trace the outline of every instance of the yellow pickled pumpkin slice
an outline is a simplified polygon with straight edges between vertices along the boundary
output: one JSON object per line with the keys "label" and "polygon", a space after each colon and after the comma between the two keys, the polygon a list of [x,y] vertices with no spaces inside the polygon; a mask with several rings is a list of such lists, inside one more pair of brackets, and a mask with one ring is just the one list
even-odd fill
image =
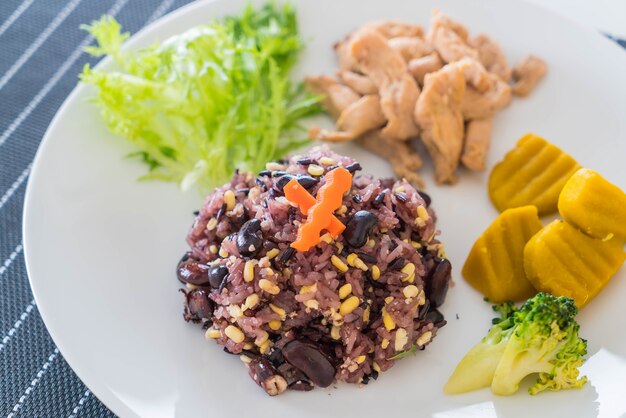
{"label": "yellow pickled pumpkin slice", "polygon": [[509,208],[530,205],[536,206],[540,215],[544,215],[556,212],[559,194],[569,177],[580,168],[579,164],[570,156],[557,147],[549,143],[545,139],[530,133],[520,139],[514,149],[507,153],[502,161],[495,165],[490,175],[488,186],[490,198],[497,209],[501,211]]}
{"label": "yellow pickled pumpkin slice", "polygon": [[524,266],[527,278],[538,291],[550,293],[556,296],[566,296],[574,299],[577,306],[581,308],[593,298],[608,282],[621,266],[626,256],[622,243],[617,240],[604,241],[592,238],[562,220],[555,220],[532,237],[524,249]]}
{"label": "yellow pickled pumpkin slice", "polygon": [[626,241],[626,194],[619,188],[605,179],[593,170],[582,168],[575,173],[566,183],[559,197],[558,204],[559,212],[565,221],[575,226],[580,230],[595,238],[607,240],[613,237],[622,242]]}
{"label": "yellow pickled pumpkin slice", "polygon": [[534,295],[536,291],[524,274],[523,257],[524,248],[529,239],[542,228],[535,206],[524,206],[506,210],[501,214],[494,221],[475,242],[463,266],[462,273],[467,282],[493,302],[498,303],[506,301],[517,301],[526,299]]}

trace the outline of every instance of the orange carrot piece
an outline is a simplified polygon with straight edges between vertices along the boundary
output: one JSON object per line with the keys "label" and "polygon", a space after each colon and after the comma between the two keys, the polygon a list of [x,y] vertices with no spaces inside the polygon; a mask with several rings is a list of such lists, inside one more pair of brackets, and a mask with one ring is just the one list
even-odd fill
{"label": "orange carrot piece", "polygon": [[[291,179],[284,188],[285,197],[292,203],[297,204],[303,214],[307,216],[309,210],[316,202],[315,198],[295,179]],[[333,215],[330,223],[327,228],[326,228],[333,238],[335,238],[341,234],[345,228],[345,225]]]}
{"label": "orange carrot piece", "polygon": [[332,214],[342,205],[343,194],[350,190],[352,182],[352,176],[349,171],[342,167],[339,167],[326,174],[326,182],[319,190],[316,198],[316,202],[308,211],[307,221],[298,229],[298,237],[290,246],[301,252],[307,251],[312,247],[319,243],[321,231],[328,228],[334,215]]}

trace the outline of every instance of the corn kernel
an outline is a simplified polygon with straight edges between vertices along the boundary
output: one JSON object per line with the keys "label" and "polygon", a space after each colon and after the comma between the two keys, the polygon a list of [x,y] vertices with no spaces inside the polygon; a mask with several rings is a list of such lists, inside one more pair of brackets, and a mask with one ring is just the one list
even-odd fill
{"label": "corn kernel", "polygon": [[348,271],[348,267],[340,258],[335,255],[334,255],[332,256],[331,257],[331,262],[336,269],[344,273]]}
{"label": "corn kernel", "polygon": [[382,349],[386,349],[387,348],[389,344],[389,340],[385,338],[381,341],[381,347]]}
{"label": "corn kernel", "polygon": [[391,303],[394,299],[394,297],[393,296],[389,296],[384,299],[384,300],[386,304],[387,304]]}
{"label": "corn kernel", "polygon": [[277,285],[266,279],[261,279],[259,282],[259,287],[264,291],[268,293],[274,295],[278,295],[276,294],[280,293],[280,289]]}
{"label": "corn kernel", "polygon": [[258,346],[260,346],[268,340],[269,336],[269,335],[266,331],[262,331],[262,334],[255,339],[254,344]]}
{"label": "corn kernel", "polygon": [[272,276],[276,273],[269,267],[267,267],[263,269],[263,273],[267,276]]}
{"label": "corn kernel", "polygon": [[352,253],[346,257],[347,264],[354,267],[354,262],[358,257],[356,254]]}
{"label": "corn kernel", "polygon": [[383,306],[382,312],[382,316],[384,325],[387,331],[389,331],[393,330],[396,326],[396,325],[395,321]]}
{"label": "corn kernel", "polygon": [[331,329],[330,335],[334,340],[338,340],[341,338],[340,331],[340,327],[333,325]]}
{"label": "corn kernel", "polygon": [[401,272],[405,274],[407,276],[401,280],[404,282],[413,282],[415,277],[415,272],[416,268],[414,264],[410,262],[409,262],[402,268]]}
{"label": "corn kernel", "polygon": [[354,261],[354,267],[358,268],[363,271],[367,271],[368,270],[368,266],[359,258],[356,258]]}
{"label": "corn kernel", "polygon": [[224,332],[228,338],[230,338],[233,342],[238,343],[240,343],[244,341],[245,337],[244,333],[237,327],[232,325],[230,325],[225,328]]}
{"label": "corn kernel", "polygon": [[362,317],[363,322],[367,323],[368,322],[369,322],[370,313],[370,309],[369,304],[366,309],[364,311]]}
{"label": "corn kernel", "polygon": [[270,346],[271,342],[268,340],[267,339],[264,343],[259,346],[259,350],[261,354],[265,354],[268,350]]}
{"label": "corn kernel", "polygon": [[314,299],[311,299],[306,301],[305,300],[304,304],[307,308],[312,309],[319,309],[319,303],[318,301]]}
{"label": "corn kernel", "polygon": [[235,196],[233,191],[231,190],[227,190],[224,194],[224,202],[226,205],[226,209],[229,211],[233,210],[235,206],[236,202]]}
{"label": "corn kernel", "polygon": [[407,331],[403,328],[399,328],[396,332],[394,344],[394,348],[396,352],[401,351],[404,347],[408,341]]}
{"label": "corn kernel", "polygon": [[250,349],[254,348],[254,344],[248,342],[243,345],[243,349],[248,350],[252,350]]}
{"label": "corn kernel", "polygon": [[428,331],[423,334],[417,339],[416,344],[419,346],[423,346],[429,342],[432,338],[432,332],[430,331]]}
{"label": "corn kernel", "polygon": [[217,339],[221,337],[221,331],[212,327],[210,328],[209,328],[205,334],[206,338],[211,339]]}
{"label": "corn kernel", "polygon": [[240,355],[239,357],[241,361],[247,364],[251,362],[252,360],[251,358],[245,355]]}
{"label": "corn kernel", "polygon": [[249,260],[245,262],[243,276],[245,282],[252,282],[254,279],[254,269],[255,263],[253,260]]}
{"label": "corn kernel", "polygon": [[422,247],[420,243],[415,241],[412,241],[410,242],[412,246],[416,249],[420,249]]}
{"label": "corn kernel", "polygon": [[374,280],[378,280],[380,277],[380,270],[378,266],[377,265],[373,265],[375,266],[372,266],[372,279]]}
{"label": "corn kernel", "polygon": [[320,238],[321,241],[325,242],[330,245],[330,243],[331,245],[334,241],[331,235],[327,232],[328,233],[323,234]]}
{"label": "corn kernel", "polygon": [[419,293],[419,289],[414,285],[409,285],[403,288],[403,295],[407,298],[412,298],[416,297]]}
{"label": "corn kernel", "polygon": [[[240,306],[235,304],[236,305],[228,305],[226,309],[231,317],[234,319],[240,318],[244,315]],[[231,322],[235,322],[233,321],[231,320]]]}
{"label": "corn kernel", "polygon": [[300,294],[313,293],[317,291],[317,283],[315,283],[311,285],[306,285],[302,286],[299,292]]}
{"label": "corn kernel", "polygon": [[271,260],[272,259],[276,257],[280,252],[281,251],[277,248],[274,248],[272,249],[266,253],[266,257]]}
{"label": "corn kernel", "polygon": [[324,168],[316,164],[310,164],[307,169],[308,173],[312,176],[319,176],[323,175],[324,171]]}
{"label": "corn kernel", "polygon": [[212,245],[209,247],[209,251],[213,254],[217,254],[218,253],[218,249],[216,245]]}
{"label": "corn kernel", "polygon": [[223,258],[225,258],[229,256],[229,254],[224,248],[220,246],[219,252],[219,256]]}
{"label": "corn kernel", "polygon": [[343,251],[344,247],[343,243],[339,242],[336,242],[335,245],[338,251],[338,253],[341,253]]}
{"label": "corn kernel", "polygon": [[246,299],[243,306],[242,305],[242,310],[252,309],[253,308],[257,306],[260,301],[260,297],[256,294],[250,294]]}
{"label": "corn kernel", "polygon": [[335,211],[336,214],[342,216],[340,215],[344,215],[348,210],[347,206],[345,205],[341,205],[341,207]]}
{"label": "corn kernel", "polygon": [[370,239],[366,242],[365,246],[370,247],[368,248],[373,248],[375,245],[375,241],[373,239]]}
{"label": "corn kernel", "polygon": [[269,328],[275,331],[280,329],[282,324],[281,325],[281,321],[277,320],[270,320],[268,323]]}
{"label": "corn kernel", "polygon": [[340,306],[339,313],[343,316],[347,315],[353,311],[358,307],[360,303],[359,298],[355,296],[351,296],[343,302]]}
{"label": "corn kernel", "polygon": [[420,205],[419,207],[418,205],[417,211],[418,217],[424,221],[425,222],[429,220],[429,216],[428,212],[425,207]]}
{"label": "corn kernel", "polygon": [[218,223],[217,219],[213,217],[208,222],[206,228],[209,231],[211,231],[215,229]]}
{"label": "corn kernel", "polygon": [[319,160],[320,163],[327,166],[336,164],[335,163],[335,162],[332,158],[324,156],[323,158],[322,156]]}
{"label": "corn kernel", "polygon": [[269,306],[271,310],[277,314],[282,318],[285,318],[286,316],[286,311],[283,309],[275,305],[270,303]]}
{"label": "corn kernel", "polygon": [[349,283],[347,283],[340,287],[338,294],[340,299],[345,299],[352,291],[352,285]]}
{"label": "corn kernel", "polygon": [[374,370],[379,373],[381,373],[381,369],[379,365],[375,362],[373,362],[372,366],[373,370]]}
{"label": "corn kernel", "polygon": [[366,355],[363,355],[359,356],[355,359],[357,364],[361,364],[366,360],[367,356]]}

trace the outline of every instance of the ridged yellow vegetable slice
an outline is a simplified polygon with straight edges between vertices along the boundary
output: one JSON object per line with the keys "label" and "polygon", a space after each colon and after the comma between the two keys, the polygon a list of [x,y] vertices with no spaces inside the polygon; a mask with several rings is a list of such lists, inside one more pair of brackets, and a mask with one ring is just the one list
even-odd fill
{"label": "ridged yellow vegetable slice", "polygon": [[581,308],[593,298],[608,282],[624,262],[626,255],[623,249],[623,244],[617,240],[603,241],[589,237],[564,221],[555,220],[532,237],[524,249],[524,266],[527,278],[538,291],[551,293],[556,296],[566,296],[574,299],[577,306]]}
{"label": "ridged yellow vegetable slice", "polygon": [[509,208],[530,205],[536,206],[540,215],[544,215],[556,212],[559,193],[571,175],[580,168],[579,164],[570,156],[557,147],[549,143],[545,139],[530,133],[520,139],[515,148],[506,154],[503,160],[494,167],[490,175],[488,185],[490,198],[498,210],[502,211]]}
{"label": "ridged yellow vegetable slice", "polygon": [[600,239],[612,239],[613,237],[622,242],[626,241],[626,194],[619,188],[605,179],[595,171],[584,168],[579,170],[568,180],[559,197],[558,206],[560,214],[566,221],[592,237]]}
{"label": "ridged yellow vegetable slice", "polygon": [[506,210],[491,224],[477,240],[473,246],[463,266],[462,273],[467,282],[493,302],[515,301],[524,300],[534,295],[536,291],[530,282],[526,279],[523,263],[523,256],[524,248],[529,239],[542,228],[535,206],[524,206]]}

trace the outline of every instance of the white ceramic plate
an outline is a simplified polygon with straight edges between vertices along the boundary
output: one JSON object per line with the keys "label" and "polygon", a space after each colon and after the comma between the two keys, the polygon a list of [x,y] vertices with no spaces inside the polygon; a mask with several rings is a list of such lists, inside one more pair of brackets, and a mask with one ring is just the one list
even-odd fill
{"label": "white ceramic plate", "polygon": [[[395,415],[450,417],[463,416],[591,416],[614,417],[626,412],[626,332],[619,324],[626,315],[626,273],[623,269],[580,315],[581,335],[589,339],[590,358],[584,368],[591,381],[584,389],[530,397],[524,390],[511,397],[499,398],[484,390],[461,396],[444,396],[441,388],[460,357],[487,332],[492,314],[488,305],[459,276],[459,270],[473,241],[497,214],[486,194],[486,174],[464,174],[456,187],[435,187],[427,176],[456,280],[443,310],[449,322],[426,351],[407,359],[367,387],[348,385],[306,393],[290,392],[272,399],[252,382],[237,357],[225,355],[215,344],[206,342],[202,330],[183,321],[174,267],[185,248],[184,238],[202,198],[194,193],[183,194],[171,184],[135,182],[145,167],[122,158],[129,150],[125,142],[107,133],[96,109],[85,101],[94,92],[80,85],[69,97],[51,125],[39,150],[28,186],[24,220],[24,234],[28,271],[38,307],[55,342],[78,375],[107,406],[120,416],[166,416],[377,417]],[[336,65],[331,43],[369,19],[394,18],[427,24],[433,5],[466,24],[474,32],[484,32],[499,40],[512,63],[531,52],[547,59],[550,73],[528,100],[517,100],[495,118],[494,143],[489,156],[489,168],[527,131],[538,132],[565,149],[584,165],[595,169],[626,190],[623,160],[626,155],[626,53],[590,29],[585,29],[520,1],[435,1],[319,0],[297,2],[302,34],[309,44],[300,62],[298,73],[330,73]],[[128,48],[144,46],[221,15],[240,12],[245,0],[197,2],[158,21],[130,40]],[[366,170],[382,176],[392,173],[385,162],[350,145],[338,149],[361,160]]]}

